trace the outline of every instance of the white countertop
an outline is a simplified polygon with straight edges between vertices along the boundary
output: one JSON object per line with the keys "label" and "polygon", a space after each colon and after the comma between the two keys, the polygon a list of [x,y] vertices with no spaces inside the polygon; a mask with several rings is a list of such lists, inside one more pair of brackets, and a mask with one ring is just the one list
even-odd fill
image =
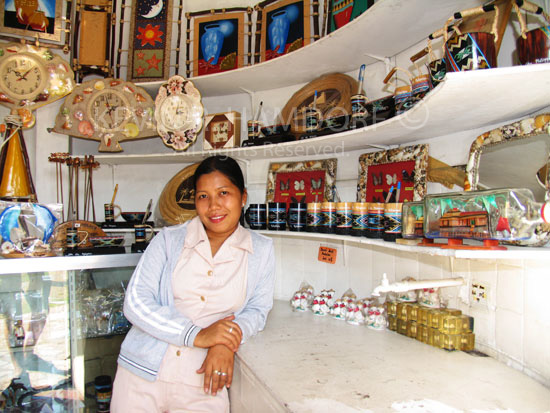
{"label": "white countertop", "polygon": [[295,413],[317,412],[347,413],[364,412],[431,412],[435,413],[484,412],[550,412],[550,390],[527,376],[489,357],[474,356],[460,351],[450,352],[430,346],[392,331],[374,331],[362,326],[353,326],[328,316],[320,317],[310,313],[292,312],[288,301],[276,301],[268,319],[265,330],[241,346],[238,353],[239,361],[253,372],[258,383],[266,387],[280,404]]}

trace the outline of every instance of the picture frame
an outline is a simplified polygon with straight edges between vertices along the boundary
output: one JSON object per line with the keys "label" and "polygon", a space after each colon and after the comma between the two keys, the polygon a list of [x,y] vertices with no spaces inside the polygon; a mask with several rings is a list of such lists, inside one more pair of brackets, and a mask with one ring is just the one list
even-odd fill
{"label": "picture frame", "polygon": [[170,74],[171,42],[172,36],[172,15],[173,9],[172,0],[160,0],[155,4],[145,0],[138,0],[132,3],[132,7],[129,33],[127,81],[140,82],[164,80],[168,78]]}
{"label": "picture frame", "polygon": [[21,0],[1,0],[0,15],[0,32],[41,39],[57,42],[61,42],[63,0],[41,0],[39,5],[38,0],[23,1]]}
{"label": "picture frame", "polygon": [[326,0],[328,8],[326,15],[327,21],[327,28],[326,34],[332,33],[339,28],[345,25],[359,16],[374,4],[376,0]]}
{"label": "picture frame", "polygon": [[245,27],[245,17],[247,13],[246,9],[240,10],[235,10],[222,13],[213,13],[209,11],[201,12],[208,15],[201,16],[196,13],[189,17],[192,30],[192,38],[187,40],[192,41],[192,76],[198,76],[222,72],[243,67],[245,63],[245,33],[250,32]]}
{"label": "picture frame", "polygon": [[205,115],[205,124],[203,146],[203,150],[209,150],[233,148],[240,146],[241,113],[234,111],[221,113]]}
{"label": "picture frame", "polygon": [[[398,183],[402,182],[397,202],[416,201],[423,199],[426,194],[428,161],[428,144],[423,144],[363,154],[359,158],[359,174],[357,190],[357,200],[361,202],[385,202],[391,187],[393,186],[395,195]],[[392,200],[397,196],[392,194]]]}
{"label": "picture frame", "polygon": [[270,164],[268,172],[266,195],[266,202],[284,202],[288,204],[294,202],[300,202],[304,203],[311,202],[334,201],[337,162],[336,158],[301,161],[297,162],[275,162]]}
{"label": "picture frame", "polygon": [[171,178],[164,188],[159,199],[158,205],[162,220],[171,225],[175,225],[183,223],[191,219],[196,216],[196,212],[194,202],[194,194],[193,177],[199,163],[195,163],[184,168]]}
{"label": "picture frame", "polygon": [[[261,13],[260,60],[263,62],[287,54],[308,44],[313,40],[314,36],[311,30],[311,0],[269,0],[258,4],[262,11]],[[279,44],[282,43],[283,47]]]}

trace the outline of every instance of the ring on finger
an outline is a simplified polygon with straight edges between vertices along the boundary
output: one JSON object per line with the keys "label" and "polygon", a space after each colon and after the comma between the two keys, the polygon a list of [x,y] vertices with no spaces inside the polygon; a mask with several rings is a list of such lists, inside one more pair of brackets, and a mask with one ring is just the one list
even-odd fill
{"label": "ring on finger", "polygon": [[227,373],[223,372],[222,371],[221,376],[227,376]]}
{"label": "ring on finger", "polygon": [[233,327],[230,327],[228,331],[230,334],[232,333],[233,329]]}
{"label": "ring on finger", "polygon": [[221,372],[217,370],[214,370],[213,373],[219,375],[221,375]]}

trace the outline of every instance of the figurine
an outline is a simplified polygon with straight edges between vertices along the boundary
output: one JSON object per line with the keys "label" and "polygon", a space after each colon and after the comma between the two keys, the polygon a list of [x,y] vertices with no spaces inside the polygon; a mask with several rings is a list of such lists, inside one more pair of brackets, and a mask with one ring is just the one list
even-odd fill
{"label": "figurine", "polygon": [[328,304],[327,303],[327,299],[322,297],[319,304],[320,304],[319,309],[320,315],[326,316],[330,312],[330,308]]}
{"label": "figurine", "polygon": [[320,303],[320,296],[316,296],[313,300],[311,310],[312,308],[312,312],[316,315],[321,315],[319,310],[320,306],[319,301]]}
{"label": "figurine", "polygon": [[435,288],[425,288],[420,291],[420,295],[419,304],[422,306],[432,308],[441,308],[441,301],[439,295],[439,289]]}
{"label": "figurine", "polygon": [[337,299],[334,304],[333,306],[332,313],[333,317],[339,320],[345,320],[345,304],[341,299]]}
{"label": "figurine", "polygon": [[369,315],[367,321],[367,327],[371,329],[378,330],[378,331],[385,330],[387,326],[387,321],[385,316],[383,307],[376,307],[374,306],[369,309]]}
{"label": "figurine", "polygon": [[346,320],[349,324],[356,325],[360,325],[364,324],[365,320],[362,310],[359,306],[354,306],[356,307],[352,310],[348,311],[347,316],[347,320]]}

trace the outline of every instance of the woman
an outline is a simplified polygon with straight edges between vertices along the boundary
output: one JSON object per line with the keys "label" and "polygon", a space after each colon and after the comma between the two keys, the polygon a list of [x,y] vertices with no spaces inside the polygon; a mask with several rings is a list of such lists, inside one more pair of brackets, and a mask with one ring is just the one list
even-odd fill
{"label": "woman", "polygon": [[121,347],[111,406],[111,412],[230,412],[227,389],[231,384],[233,371],[234,355],[240,344],[262,329],[273,302],[274,278],[274,254],[272,240],[239,226],[239,219],[247,198],[243,175],[236,161],[228,157],[214,156],[204,160],[197,168],[194,177],[196,217],[185,224],[165,228],[154,237],[137,266],[127,289],[124,307],[125,316],[133,325]]}

